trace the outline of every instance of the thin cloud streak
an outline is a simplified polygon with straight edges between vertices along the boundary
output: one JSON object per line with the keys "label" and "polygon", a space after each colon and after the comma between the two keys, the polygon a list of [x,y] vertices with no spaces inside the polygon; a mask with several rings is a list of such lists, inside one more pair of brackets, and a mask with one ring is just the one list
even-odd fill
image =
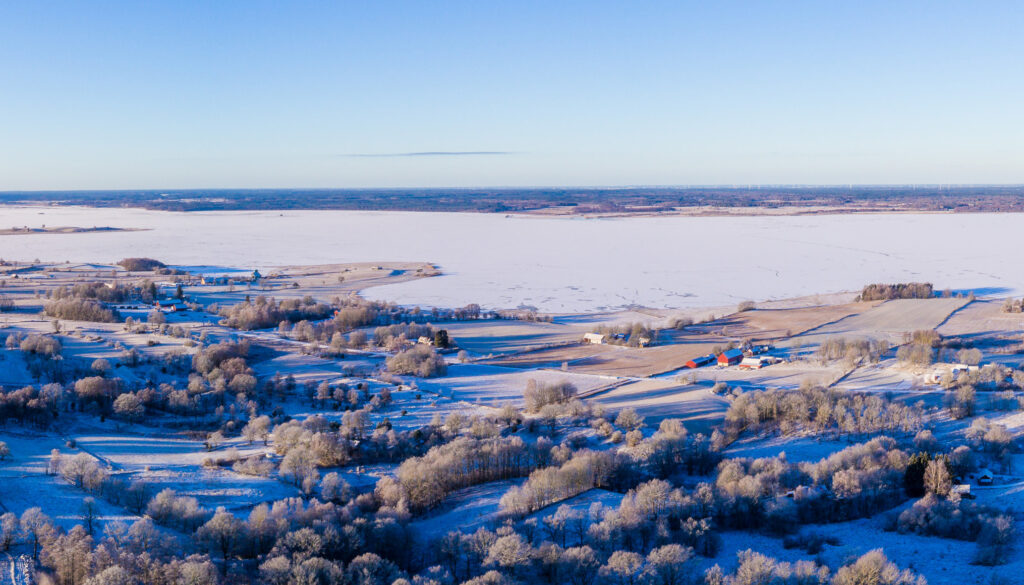
{"label": "thin cloud streak", "polygon": [[344,157],[359,158],[386,158],[409,157],[434,157],[457,156],[503,156],[516,154],[515,152],[505,151],[422,151],[418,152],[384,153],[355,153],[340,155]]}

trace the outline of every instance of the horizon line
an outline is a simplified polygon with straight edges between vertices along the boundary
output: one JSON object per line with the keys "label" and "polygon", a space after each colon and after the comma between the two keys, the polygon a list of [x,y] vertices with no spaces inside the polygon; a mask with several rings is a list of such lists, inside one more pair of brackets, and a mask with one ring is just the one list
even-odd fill
{"label": "horizon line", "polygon": [[[736,183],[732,184],[687,184],[671,185],[667,184],[599,185],[541,185],[519,186],[495,185],[424,187],[393,186],[385,187],[302,187],[298,186],[278,187],[147,187],[28,189],[0,189],[0,194],[62,193],[143,192],[147,193],[208,191],[212,192],[293,191],[460,191],[487,190],[518,191],[549,189],[572,189],[596,191],[603,190],[621,190],[654,189],[658,190],[691,189],[766,190],[775,189],[803,189],[908,188],[952,189],[973,188],[1024,188],[1024,183],[825,183],[821,184],[805,183]],[[341,155],[366,157],[411,156],[432,156],[436,153],[409,154]],[[450,153],[439,156],[459,155],[468,153]],[[490,154],[482,152],[472,154]]]}

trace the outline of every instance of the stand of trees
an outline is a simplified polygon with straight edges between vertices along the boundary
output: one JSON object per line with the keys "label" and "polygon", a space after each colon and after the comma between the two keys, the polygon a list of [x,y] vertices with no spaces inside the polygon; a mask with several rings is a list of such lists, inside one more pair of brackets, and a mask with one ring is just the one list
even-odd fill
{"label": "stand of trees", "polygon": [[925,299],[935,297],[932,283],[900,283],[896,284],[870,284],[865,286],[857,300],[866,301],[870,301],[900,299]]}
{"label": "stand of trees", "polygon": [[303,299],[286,299],[279,302],[272,298],[259,296],[253,301],[242,302],[219,311],[222,318],[221,324],[230,327],[243,330],[263,329],[277,326],[283,321],[294,323],[303,320],[317,320],[327,318],[334,311],[330,305],[322,303],[318,303],[308,296]]}
{"label": "stand of trees", "polygon": [[44,312],[47,316],[59,319],[69,320],[99,322],[115,322],[119,316],[99,302],[92,299],[70,298],[45,302]]}
{"label": "stand of trees", "polygon": [[920,407],[894,402],[875,394],[854,393],[840,390],[810,386],[804,386],[798,389],[774,389],[746,392],[736,397],[726,413],[724,425],[729,438],[734,439],[746,431],[775,431],[786,434],[805,429],[820,433],[828,432],[837,436],[873,434],[881,432],[896,433],[909,433],[921,429],[923,413]]}
{"label": "stand of trees", "polygon": [[444,376],[447,372],[447,365],[444,359],[433,347],[423,344],[419,344],[409,349],[403,351],[386,359],[386,366],[389,372],[402,375],[414,375],[420,377]]}

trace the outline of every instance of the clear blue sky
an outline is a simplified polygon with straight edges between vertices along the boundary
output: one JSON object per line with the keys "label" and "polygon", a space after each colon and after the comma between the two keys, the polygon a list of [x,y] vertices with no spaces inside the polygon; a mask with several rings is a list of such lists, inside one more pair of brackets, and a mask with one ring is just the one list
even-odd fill
{"label": "clear blue sky", "polygon": [[0,3],[0,190],[229,187],[348,187],[805,183],[1024,183],[1024,2],[766,2],[503,2],[471,1],[233,2],[33,2]]}

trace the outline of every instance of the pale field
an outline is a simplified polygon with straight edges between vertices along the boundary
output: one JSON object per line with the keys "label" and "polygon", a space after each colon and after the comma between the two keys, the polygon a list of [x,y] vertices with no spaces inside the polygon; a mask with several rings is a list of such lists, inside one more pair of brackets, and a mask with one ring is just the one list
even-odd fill
{"label": "pale field", "polygon": [[615,412],[625,408],[634,408],[640,416],[644,417],[647,427],[656,429],[661,420],[668,418],[678,418],[683,420],[687,428],[692,432],[710,433],[711,428],[722,421],[729,404],[728,398],[711,393],[709,386],[681,384],[673,380],[657,380],[653,379],[634,382],[597,395],[587,400]]}
{"label": "pale field", "polygon": [[523,393],[530,380],[549,384],[567,381],[573,384],[582,393],[607,385],[615,380],[603,376],[596,376],[570,372],[542,370],[528,370],[480,364],[449,364],[447,375],[443,377],[423,379],[416,379],[417,386],[422,390],[444,396],[456,401],[461,401],[476,405],[497,407],[505,403],[522,404]]}
{"label": "pale field", "polygon": [[905,299],[888,301],[861,313],[853,315],[808,331],[802,335],[798,335],[780,344],[790,347],[800,345],[806,348],[815,347],[823,341],[832,338],[845,337],[851,339],[863,339],[886,340],[894,345],[905,343],[908,334],[918,330],[929,330],[940,326],[953,314],[969,302],[965,299],[937,299]]}
{"label": "pale field", "polygon": [[461,489],[448,496],[438,508],[410,523],[410,527],[423,544],[443,536],[449,532],[457,530],[470,534],[483,527],[493,528],[500,523],[499,506],[500,498],[513,486],[522,484],[525,479],[516,479],[493,482]]}
{"label": "pale field", "polygon": [[246,511],[259,503],[299,495],[299,490],[287,483],[271,478],[254,477],[236,473],[227,468],[202,466],[204,459],[218,459],[229,449],[237,449],[241,456],[267,453],[267,449],[259,442],[251,446],[240,439],[229,441],[217,450],[207,452],[202,441],[166,436],[138,435],[123,431],[109,434],[83,433],[74,436],[81,449],[100,458],[118,470],[127,471],[131,479],[145,482],[154,493],[169,487],[179,494],[197,498],[202,506],[212,509],[223,506],[234,511]]}
{"label": "pale field", "polygon": [[1024,329],[1024,313],[1007,313],[1002,310],[1003,302],[999,300],[976,300],[953,314],[935,330],[942,336],[963,336],[968,337],[985,334],[1010,334],[1019,336]]}
{"label": "pale field", "polygon": [[787,332],[795,333],[824,326],[870,309],[878,303],[845,303],[836,305],[798,306],[793,308],[759,309],[729,315],[710,322],[693,325],[682,330],[668,329],[659,331],[657,344],[647,348],[632,348],[623,346],[582,344],[540,350],[497,358],[493,363],[518,367],[559,367],[566,362],[570,371],[585,373],[633,377],[647,377],[681,370],[689,360],[724,347],[731,342],[737,343],[746,340],[763,343],[775,343],[785,338]]}
{"label": "pale field", "polygon": [[767,436],[743,436],[723,451],[726,457],[742,457],[755,459],[769,457],[775,457],[781,454],[785,455],[786,460],[792,463],[803,462],[816,462],[861,441],[856,439],[844,440],[831,440],[820,437],[808,436],[792,436],[771,435]]}
{"label": "pale field", "polygon": [[[8,511],[19,515],[27,509],[33,507],[40,507],[61,526],[68,529],[81,522],[84,499],[92,495],[73,486],[58,475],[46,475],[52,449],[60,450],[65,456],[71,456],[81,451],[67,448],[65,439],[54,434],[32,432],[16,426],[0,430],[0,441],[7,443],[12,453],[11,459],[0,463],[0,511]],[[123,509],[108,503],[98,496],[93,496],[98,510],[98,519],[101,524],[114,520],[132,520],[137,519]]]}
{"label": "pale field", "polygon": [[597,375],[633,377],[644,377],[680,368],[693,357],[706,354],[714,347],[726,342],[716,343],[705,343],[662,345],[646,348],[634,348],[612,345],[582,344],[525,353],[487,361],[490,363],[521,368],[559,368],[566,362],[569,371]]}
{"label": "pale field", "polygon": [[569,343],[578,342],[587,330],[585,327],[539,322],[504,320],[483,320],[479,321],[449,322],[435,324],[440,328],[446,329],[459,348],[478,355],[499,354],[524,350],[550,344]]}

